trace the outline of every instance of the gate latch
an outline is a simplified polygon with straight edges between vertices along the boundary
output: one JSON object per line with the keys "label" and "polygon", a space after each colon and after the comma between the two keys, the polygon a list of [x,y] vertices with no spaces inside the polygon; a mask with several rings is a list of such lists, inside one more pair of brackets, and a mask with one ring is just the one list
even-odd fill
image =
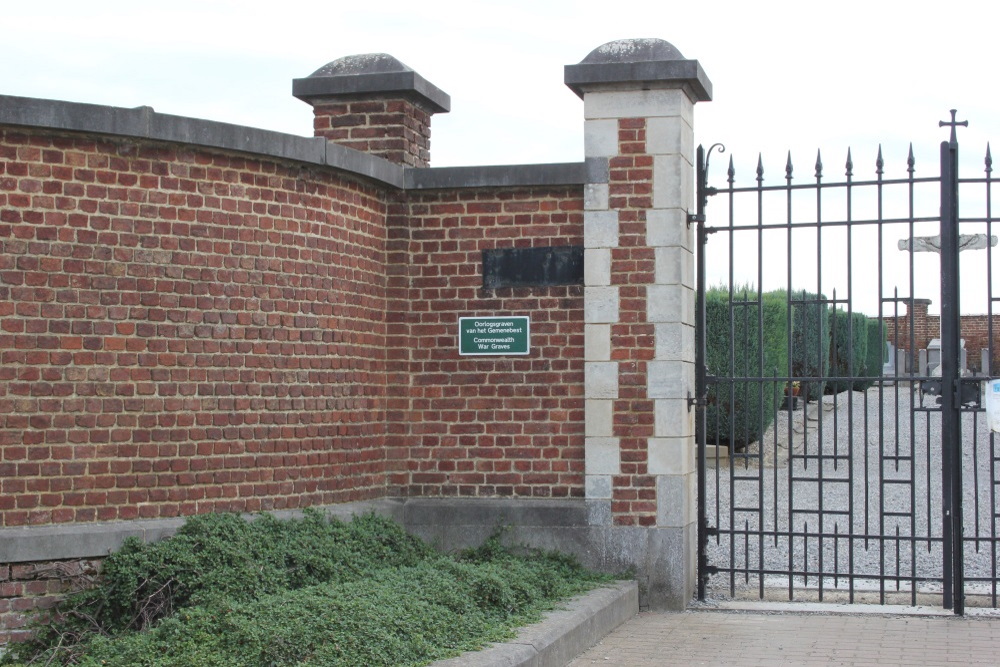
{"label": "gate latch", "polygon": [[977,408],[981,407],[981,381],[973,378],[959,378],[956,382],[956,387],[954,399],[954,404],[962,407]]}

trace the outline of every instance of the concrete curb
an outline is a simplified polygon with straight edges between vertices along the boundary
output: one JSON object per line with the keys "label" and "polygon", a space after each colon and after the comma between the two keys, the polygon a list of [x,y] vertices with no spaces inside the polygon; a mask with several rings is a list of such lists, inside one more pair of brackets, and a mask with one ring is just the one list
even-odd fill
{"label": "concrete curb", "polygon": [[613,630],[638,613],[638,586],[634,580],[615,583],[569,601],[564,607],[551,612],[539,623],[522,629],[517,637],[507,642],[492,645],[480,651],[465,653],[455,658],[433,663],[431,667],[562,667],[595,644]]}

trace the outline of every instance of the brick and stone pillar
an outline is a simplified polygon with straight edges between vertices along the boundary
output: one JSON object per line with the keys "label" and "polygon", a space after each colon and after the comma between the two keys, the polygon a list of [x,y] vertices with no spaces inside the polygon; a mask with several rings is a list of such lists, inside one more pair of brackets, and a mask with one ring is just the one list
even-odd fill
{"label": "brick and stone pillar", "polygon": [[694,209],[693,104],[711,99],[711,84],[697,62],[685,59],[675,47],[660,39],[613,41],[594,50],[581,63],[566,67],[565,81],[584,101],[586,159],[607,161],[607,182],[588,183],[585,194],[585,489],[591,525],[618,530],[613,542],[645,540],[647,601],[652,608],[683,609],[694,592],[696,560],[696,466],[693,411],[688,409],[688,397],[694,395],[694,231],[687,223],[687,213]]}
{"label": "brick and stone pillar", "polygon": [[450,111],[450,97],[393,56],[386,54],[366,54],[345,57],[328,63],[309,76],[293,80],[293,95],[314,107],[314,134],[349,148],[376,155],[405,166],[426,167],[430,162],[430,123],[432,114]]}

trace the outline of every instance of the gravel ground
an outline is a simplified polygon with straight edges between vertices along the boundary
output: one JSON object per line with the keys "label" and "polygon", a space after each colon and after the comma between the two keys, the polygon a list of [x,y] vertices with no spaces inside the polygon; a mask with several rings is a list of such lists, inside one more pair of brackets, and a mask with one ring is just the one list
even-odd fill
{"label": "gravel ground", "polygon": [[[797,587],[817,587],[820,572],[824,575],[823,589],[846,589],[852,580],[855,590],[878,588],[878,576],[900,576],[899,590],[940,591],[942,579],[940,413],[918,411],[921,396],[905,384],[874,387],[865,392],[846,392],[781,413],[761,442],[747,446],[747,452],[709,466],[707,492],[709,523],[728,531],[735,526],[735,539],[726,534],[710,540],[709,563],[728,568],[769,571],[763,586],[788,589],[790,577]],[[999,561],[994,516],[996,489],[992,476],[997,452],[983,413],[964,413],[963,418],[965,569],[969,592],[991,592],[991,585],[974,579],[994,580]],[[729,596],[730,574],[721,572],[710,580],[710,591],[717,596]],[[739,573],[733,583],[735,588],[758,592],[760,578]],[[936,397],[923,395],[922,406],[932,408]],[[730,494],[734,499],[734,510],[730,513]]]}

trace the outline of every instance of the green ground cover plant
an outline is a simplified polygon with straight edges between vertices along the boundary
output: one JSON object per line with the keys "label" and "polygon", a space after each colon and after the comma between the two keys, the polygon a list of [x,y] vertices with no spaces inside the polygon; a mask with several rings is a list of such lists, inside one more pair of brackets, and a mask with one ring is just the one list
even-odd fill
{"label": "green ground cover plant", "polygon": [[0,665],[23,665],[255,667],[377,665],[422,665],[511,637],[517,627],[533,622],[560,601],[606,582],[610,577],[588,572],[570,557],[550,552],[515,551],[504,546],[498,533],[478,548],[453,555],[440,554],[387,519],[372,515],[359,516],[348,524],[308,509],[302,519],[280,520],[264,513],[249,521],[234,513],[193,517],[173,537],[148,545],[132,538],[105,561],[99,586],[70,596],[56,608],[54,616],[39,624],[35,639],[10,646]]}

